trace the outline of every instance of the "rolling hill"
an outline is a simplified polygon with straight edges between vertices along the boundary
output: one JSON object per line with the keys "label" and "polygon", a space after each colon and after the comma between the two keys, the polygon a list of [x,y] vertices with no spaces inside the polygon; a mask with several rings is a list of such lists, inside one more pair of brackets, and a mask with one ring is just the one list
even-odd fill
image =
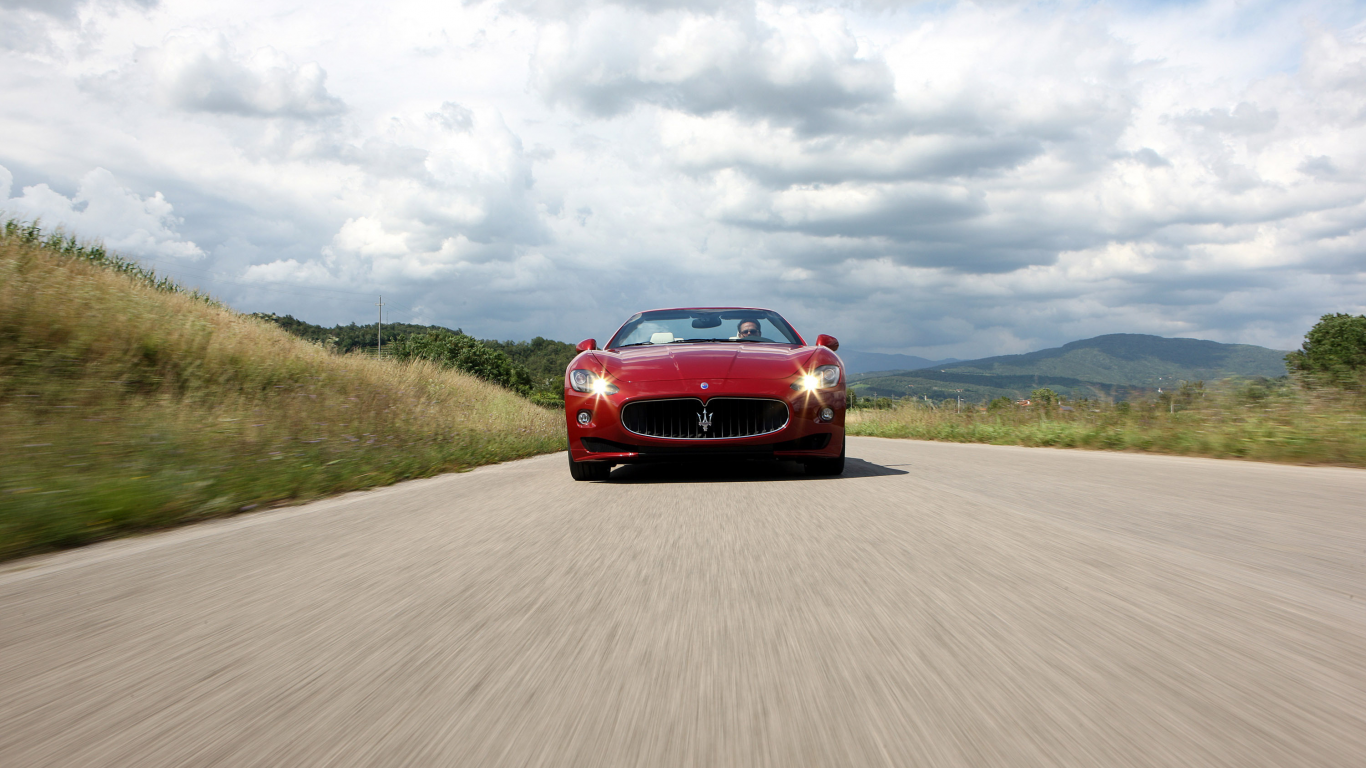
{"label": "rolling hill", "polygon": [[904,371],[854,374],[850,381],[862,393],[893,397],[925,395],[931,399],[960,396],[976,401],[999,396],[1024,397],[1034,388],[1049,387],[1069,397],[1095,397],[1125,399],[1162,387],[1178,386],[1180,381],[1212,381],[1233,377],[1276,377],[1286,375],[1284,352],[1251,345],[1226,344],[1205,340],[1132,334],[1109,334],[1031,353],[984,358]]}

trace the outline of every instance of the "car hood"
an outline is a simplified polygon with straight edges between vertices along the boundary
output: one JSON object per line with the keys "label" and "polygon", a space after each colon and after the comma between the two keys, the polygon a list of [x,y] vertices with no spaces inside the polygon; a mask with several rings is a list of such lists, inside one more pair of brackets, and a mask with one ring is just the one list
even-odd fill
{"label": "car hood", "polygon": [[595,353],[611,377],[630,382],[646,382],[701,379],[780,379],[797,375],[814,352],[814,348],[797,346],[723,342],[714,343],[675,344],[632,347]]}

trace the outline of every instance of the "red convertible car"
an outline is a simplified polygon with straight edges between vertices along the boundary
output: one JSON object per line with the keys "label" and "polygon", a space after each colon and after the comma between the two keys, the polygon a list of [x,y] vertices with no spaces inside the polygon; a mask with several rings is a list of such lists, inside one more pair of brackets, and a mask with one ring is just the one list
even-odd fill
{"label": "red convertible car", "polygon": [[653,310],[632,315],[601,350],[593,339],[582,341],[566,372],[565,395],[570,471],[575,480],[605,480],[613,465],[698,458],[771,459],[795,460],[804,464],[807,474],[838,475],[844,470],[846,383],[836,338],[823,335],[810,347],[789,323],[774,311],[754,308],[689,308]]}

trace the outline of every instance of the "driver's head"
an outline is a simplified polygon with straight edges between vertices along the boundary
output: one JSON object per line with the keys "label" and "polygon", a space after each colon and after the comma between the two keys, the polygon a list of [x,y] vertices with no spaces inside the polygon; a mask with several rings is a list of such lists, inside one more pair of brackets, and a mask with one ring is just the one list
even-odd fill
{"label": "driver's head", "polygon": [[761,335],[760,330],[760,326],[758,322],[754,320],[742,320],[738,326],[738,336],[742,338],[749,337],[757,337]]}

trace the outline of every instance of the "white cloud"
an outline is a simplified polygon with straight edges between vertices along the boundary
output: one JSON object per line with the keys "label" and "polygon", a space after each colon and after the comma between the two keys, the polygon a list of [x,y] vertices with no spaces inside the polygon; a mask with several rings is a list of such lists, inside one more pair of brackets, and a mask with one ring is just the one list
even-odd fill
{"label": "white cloud", "polygon": [[39,220],[47,228],[59,228],[83,238],[99,238],[107,248],[138,256],[184,260],[199,260],[205,255],[196,244],[183,238],[176,230],[182,221],[175,216],[171,204],[157,191],[150,197],[142,197],[132,190],[119,184],[113,174],[100,167],[84,175],[75,194],[68,198],[44,184],[25,187],[19,197],[9,199],[13,174],[0,166],[0,208],[13,215],[31,220]]}
{"label": "white cloud", "polygon": [[[348,219],[334,238],[332,247],[341,252],[347,252],[369,257],[399,255],[409,252],[403,235],[386,232],[381,222],[369,218],[363,217],[358,219]],[[325,249],[325,253],[332,253],[331,249]]]}

